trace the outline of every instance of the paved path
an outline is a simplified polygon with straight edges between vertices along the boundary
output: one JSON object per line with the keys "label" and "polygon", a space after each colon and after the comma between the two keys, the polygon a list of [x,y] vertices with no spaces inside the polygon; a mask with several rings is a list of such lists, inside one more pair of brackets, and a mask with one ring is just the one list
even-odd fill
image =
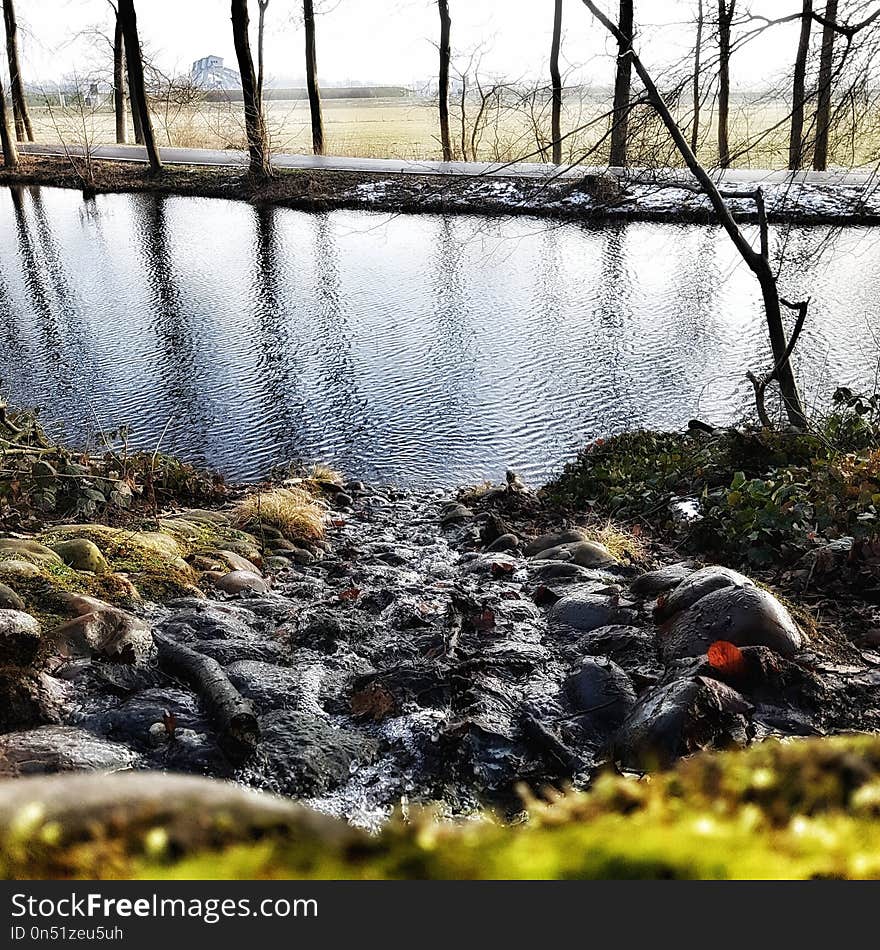
{"label": "paved path", "polygon": [[[608,172],[607,167],[579,166],[561,169],[554,165],[522,162],[503,164],[499,163],[426,161],[283,154],[272,155],[273,166],[284,169],[323,170],[361,173],[545,179],[553,177],[577,178],[589,173]],[[877,176],[875,168],[854,171],[806,172],[792,173],[785,171],[734,169],[715,176],[730,185],[783,184],[792,180],[814,184],[863,186]],[[160,149],[162,160],[168,164],[236,167],[246,164],[246,153],[233,150],[190,149],[165,147]],[[120,145],[101,145],[93,148],[92,155],[95,159],[143,163],[147,161],[146,151],[142,146]],[[47,144],[20,144],[20,151],[25,154],[48,156],[66,156],[64,146]],[[664,180],[677,177],[691,181],[691,175],[684,169],[672,169],[661,172]],[[647,171],[611,169],[612,173],[642,178],[653,177],[656,173]],[[71,146],[70,152],[81,155],[83,150]]]}

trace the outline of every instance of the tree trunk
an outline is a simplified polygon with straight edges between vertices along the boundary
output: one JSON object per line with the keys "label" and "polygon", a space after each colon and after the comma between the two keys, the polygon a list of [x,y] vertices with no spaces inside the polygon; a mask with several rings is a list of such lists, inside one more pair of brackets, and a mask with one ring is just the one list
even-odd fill
{"label": "tree trunk", "polygon": [[694,66],[692,86],[693,94],[693,116],[691,130],[691,149],[696,155],[698,148],[701,112],[701,98],[700,81],[703,35],[705,18],[703,0],[698,0],[697,27],[694,57]]}
{"label": "tree trunk", "polygon": [[130,62],[130,58],[126,50],[126,60],[127,78],[130,107],[135,144],[144,145],[144,135],[141,123],[141,119],[139,111],[135,104],[136,100]]}
{"label": "tree trunk", "polygon": [[835,33],[834,26],[837,20],[838,0],[827,0],[824,17],[826,22],[823,28],[817,100],[816,121],[816,134],[813,165],[814,170],[823,171],[827,170],[830,124],[833,65],[835,45]]}
{"label": "tree trunk", "polygon": [[266,9],[270,0],[258,0],[258,22],[257,59],[258,65],[257,70],[257,91],[260,108],[263,112],[264,104],[264,51],[265,21]]}
{"label": "tree trunk", "polygon": [[246,133],[248,145],[250,174],[256,178],[264,178],[269,176],[268,151],[264,120],[258,96],[257,83],[249,40],[249,14],[246,0],[231,0],[231,14],[234,43],[240,72],[243,96]]}
{"label": "tree trunk", "polygon": [[633,25],[634,19],[633,0],[620,0],[618,26],[619,42],[613,106],[613,126],[611,134],[610,165],[614,167],[623,167],[627,166],[628,122],[630,99],[632,63],[630,54],[633,35]]}
{"label": "tree trunk", "polygon": [[113,60],[115,125],[116,144],[127,144],[127,134],[125,98],[125,56],[122,24],[117,12],[114,33]]}
{"label": "tree trunk", "polygon": [[324,134],[320,93],[317,74],[315,19],[314,15],[313,0],[303,0],[305,31],[305,49],[307,85],[310,107],[313,148],[314,154],[319,155],[324,154]]}
{"label": "tree trunk", "polygon": [[2,81],[0,79],[0,146],[2,146],[5,168],[15,168],[18,163],[18,155],[15,138],[12,133],[9,123],[9,119],[6,106],[6,101]]}
{"label": "tree trunk", "polygon": [[22,82],[18,55],[17,32],[17,23],[13,0],[3,0],[4,19],[6,36],[7,55],[10,79],[10,95],[12,102],[16,136],[19,141],[34,141],[33,133]]}
{"label": "tree trunk", "polygon": [[552,162],[558,165],[562,163],[562,147],[561,116],[563,98],[561,73],[559,63],[562,23],[562,0],[555,0],[553,30],[550,63],[550,68],[552,87],[552,115],[551,119],[552,129]]}
{"label": "tree trunk", "polygon": [[441,142],[444,161],[451,161],[453,156],[450,134],[449,111],[449,74],[451,54],[451,20],[449,12],[448,0],[438,0],[438,6],[441,24],[439,55],[440,59],[439,82],[439,107]]}
{"label": "tree trunk", "polygon": [[803,136],[805,113],[805,85],[812,21],[812,10],[813,0],[803,0],[800,35],[794,69],[789,151],[789,170],[798,170],[802,167],[804,144]]}
{"label": "tree trunk", "polygon": [[119,16],[122,22],[124,44],[127,56],[132,104],[132,112],[138,114],[142,134],[151,172],[156,175],[161,171],[162,165],[153,130],[147,98],[140,41],[138,34],[136,13],[133,0],[119,0]]}
{"label": "tree trunk", "polygon": [[723,168],[730,168],[729,123],[730,82],[731,26],[735,10],[735,0],[719,0],[718,15],[719,43],[719,55],[718,136],[719,166]]}
{"label": "tree trunk", "polygon": [[[648,95],[650,102],[662,120],[685,163],[707,196],[722,226],[746,264],[755,275],[761,288],[774,362],[774,374],[779,383],[789,421],[793,426],[806,427],[806,419],[800,394],[792,371],[781,313],[778,289],[773,271],[763,247],[765,240],[762,228],[762,253],[756,252],[735,221],[721,194],[710,176],[699,163],[650,74],[634,51],[631,42],[628,47],[633,65]],[[591,0],[583,0],[586,6],[620,44],[625,44],[625,37],[619,29]],[[763,198],[758,192],[757,196],[763,203]]]}

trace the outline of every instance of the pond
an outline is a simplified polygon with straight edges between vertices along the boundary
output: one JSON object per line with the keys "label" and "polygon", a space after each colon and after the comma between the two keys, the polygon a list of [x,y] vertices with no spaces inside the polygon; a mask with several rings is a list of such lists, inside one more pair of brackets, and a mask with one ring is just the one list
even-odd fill
{"label": "pond", "polygon": [[[535,484],[560,468],[586,441],[632,427],[679,427],[695,416],[718,424],[734,421],[749,411],[752,397],[745,370],[766,371],[770,359],[754,282],[717,227],[650,223],[592,225],[527,218],[381,214],[341,210],[318,214],[211,199],[112,194],[86,203],[76,191],[34,189],[0,190],[0,392],[14,405],[40,405],[49,427],[92,447],[121,424],[131,426],[130,445],[171,452],[218,469],[232,479],[256,479],[285,460],[325,460],[349,475],[376,481],[446,486],[502,477],[509,466]],[[810,405],[821,409],[837,384],[873,390],[878,365],[877,302],[880,297],[880,234],[864,228],[813,228],[776,234],[785,258],[782,286],[789,297],[811,296],[810,320],[798,347],[798,368]]]}

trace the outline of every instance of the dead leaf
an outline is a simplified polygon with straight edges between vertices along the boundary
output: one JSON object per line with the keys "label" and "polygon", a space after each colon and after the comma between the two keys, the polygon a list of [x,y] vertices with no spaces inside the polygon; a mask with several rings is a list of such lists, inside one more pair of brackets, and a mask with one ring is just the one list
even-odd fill
{"label": "dead leaf", "polygon": [[358,692],[352,694],[350,704],[352,715],[358,717],[371,718],[375,721],[381,721],[393,713],[396,708],[396,701],[390,691],[381,682],[375,681]]}

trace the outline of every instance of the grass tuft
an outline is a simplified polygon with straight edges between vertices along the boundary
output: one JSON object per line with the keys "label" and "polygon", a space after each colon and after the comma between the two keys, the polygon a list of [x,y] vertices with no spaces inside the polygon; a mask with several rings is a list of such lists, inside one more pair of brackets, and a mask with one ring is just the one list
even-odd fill
{"label": "grass tuft", "polygon": [[234,517],[235,523],[241,527],[258,530],[261,525],[275,528],[290,540],[314,541],[322,539],[324,532],[324,509],[311,494],[300,488],[277,488],[248,495],[237,506]]}

